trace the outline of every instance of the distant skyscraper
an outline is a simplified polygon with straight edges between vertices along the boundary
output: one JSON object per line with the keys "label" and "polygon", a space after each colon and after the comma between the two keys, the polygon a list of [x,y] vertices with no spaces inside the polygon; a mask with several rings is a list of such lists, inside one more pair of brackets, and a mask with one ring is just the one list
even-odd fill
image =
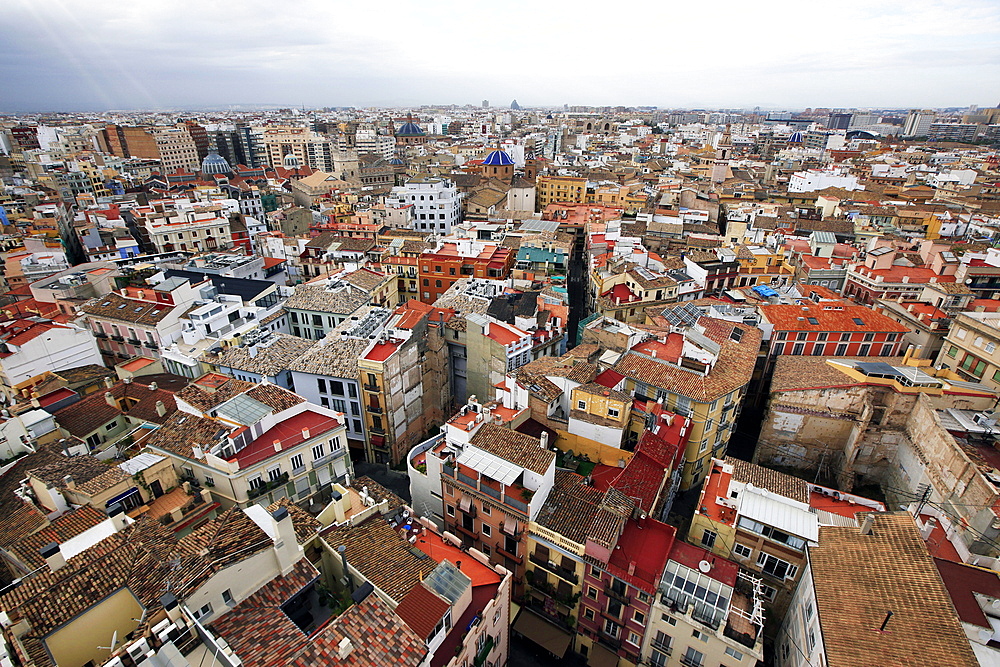
{"label": "distant skyscraper", "polygon": [[516,99],[514,100],[513,100],[510,106],[511,111],[512,110],[520,110],[521,108]]}
{"label": "distant skyscraper", "polygon": [[827,127],[832,130],[845,130],[849,128],[853,117],[853,113],[831,113],[828,120]]}
{"label": "distant skyscraper", "polygon": [[489,106],[489,102],[487,99],[483,99],[485,100],[482,100],[482,108],[488,108]]}

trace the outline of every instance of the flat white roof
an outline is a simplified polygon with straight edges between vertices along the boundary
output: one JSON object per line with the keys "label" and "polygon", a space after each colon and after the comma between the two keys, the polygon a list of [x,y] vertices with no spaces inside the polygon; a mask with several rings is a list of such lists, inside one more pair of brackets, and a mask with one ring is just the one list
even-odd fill
{"label": "flat white roof", "polygon": [[458,458],[458,463],[472,468],[485,475],[506,485],[512,484],[524,471],[522,467],[492,454],[472,446],[467,448]]}
{"label": "flat white roof", "polygon": [[808,505],[770,492],[764,489],[748,486],[739,494],[740,502],[739,515],[813,542],[818,542],[818,517],[810,511]]}

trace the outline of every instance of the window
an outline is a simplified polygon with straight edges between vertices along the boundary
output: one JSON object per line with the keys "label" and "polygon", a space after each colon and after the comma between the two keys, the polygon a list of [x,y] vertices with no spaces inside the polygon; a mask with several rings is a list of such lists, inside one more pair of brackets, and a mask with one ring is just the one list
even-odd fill
{"label": "window", "polygon": [[633,632],[629,632],[628,639],[628,643],[635,646],[639,646],[641,641],[641,637],[637,634]]}
{"label": "window", "polygon": [[828,336],[829,335],[825,332],[819,332],[817,336],[817,340],[820,341],[826,341]]}
{"label": "window", "polygon": [[962,340],[966,339],[967,331],[961,328],[956,328],[955,332],[955,336],[959,339]]}
{"label": "window", "polygon": [[692,637],[706,643],[708,642],[708,635],[698,630],[692,630]]}
{"label": "window", "polygon": [[605,619],[604,630],[605,634],[611,637],[616,638],[618,637],[620,629],[619,625],[608,619]]}
{"label": "window", "polygon": [[222,592],[222,597],[224,602],[229,606],[234,606],[235,602],[230,589],[227,589]]}
{"label": "window", "polygon": [[645,614],[639,611],[635,611],[633,615],[633,619],[636,623],[643,624],[645,623]]}
{"label": "window", "polygon": [[595,611],[590,608],[584,608],[584,618],[588,620],[594,620],[595,616]]}
{"label": "window", "polygon": [[850,334],[846,333],[842,333],[840,337],[841,342],[842,341],[849,341],[851,337]]}
{"label": "window", "polygon": [[858,326],[864,326],[864,321],[860,318],[852,318],[853,323]]}
{"label": "window", "polygon": [[608,408],[608,416],[613,418],[617,418],[619,415],[619,410],[615,408]]}
{"label": "window", "polygon": [[762,572],[778,579],[793,578],[797,572],[797,567],[783,560],[777,558],[767,553],[761,552],[758,557],[757,561],[757,565],[761,567]]}
{"label": "window", "polygon": [[813,629],[809,629],[807,636],[807,643],[809,654],[815,649],[816,643],[815,633]]}
{"label": "window", "polygon": [[811,619],[814,612],[813,600],[809,600],[806,605],[804,615],[806,621]]}
{"label": "window", "polygon": [[752,554],[752,548],[742,544],[736,543],[733,548],[733,552],[738,556],[744,558],[749,558]]}
{"label": "window", "polygon": [[677,620],[673,617],[665,613],[661,613],[661,620],[668,624],[672,626],[676,626]]}
{"label": "window", "polygon": [[199,609],[194,611],[193,615],[195,619],[201,619],[208,616],[212,614],[212,607],[210,603],[207,603]]}
{"label": "window", "polygon": [[985,352],[992,354],[995,351],[996,347],[995,343],[991,341],[986,342],[986,343],[984,348]]}
{"label": "window", "polygon": [[588,586],[587,591],[587,597],[593,599],[597,599],[597,594],[598,594],[597,590],[593,587]]}
{"label": "window", "polygon": [[248,479],[248,484],[250,489],[258,489],[263,486],[262,475],[258,474]]}
{"label": "window", "polygon": [[319,393],[327,393],[327,384],[325,379],[319,378],[321,379],[317,379],[317,385]]}
{"label": "window", "polygon": [[950,347],[947,352],[947,356],[954,358],[956,357],[958,352],[958,348],[954,346],[950,346]]}
{"label": "window", "polygon": [[785,340],[786,338],[786,332],[778,332],[776,336],[776,340]]}
{"label": "window", "polygon": [[446,509],[448,516],[450,516],[454,517],[455,515],[455,507],[451,505],[447,505]]}
{"label": "window", "polygon": [[280,466],[275,466],[267,471],[269,480],[272,482],[278,481],[281,476],[281,471]]}
{"label": "window", "polygon": [[586,402],[584,401],[578,401],[577,404],[579,410],[585,410],[586,408]]}
{"label": "window", "polygon": [[702,534],[701,543],[705,548],[710,549],[713,547],[717,538],[717,533],[707,529],[705,529]]}
{"label": "window", "polygon": [[668,660],[668,654],[663,653],[653,648],[650,655],[650,664],[654,667],[666,667]]}
{"label": "window", "polygon": [[807,333],[805,332],[801,332],[797,334],[796,339],[796,340],[800,341],[804,341],[807,340]]}
{"label": "window", "polygon": [[312,453],[313,461],[316,461],[322,459],[324,455],[324,443],[320,443],[312,447]]}
{"label": "window", "polygon": [[304,467],[303,463],[303,459],[301,453],[291,457],[290,463],[293,470],[298,470]]}
{"label": "window", "polygon": [[859,356],[868,356],[871,348],[871,344],[865,343],[859,346]]}
{"label": "window", "polygon": [[762,593],[763,597],[768,601],[773,602],[778,591],[774,588],[765,584],[761,584]]}
{"label": "window", "polygon": [[484,537],[491,537],[492,535],[491,527],[483,521],[482,528],[482,533]]}
{"label": "window", "polygon": [[691,647],[688,647],[684,656],[684,664],[695,667],[701,667],[704,663],[704,656],[705,655]]}
{"label": "window", "polygon": [[819,323],[817,318],[813,317],[808,317],[807,320],[809,324],[814,325],[818,325]]}
{"label": "window", "polygon": [[727,647],[725,652],[727,656],[731,657],[740,662],[743,658],[743,654],[730,647]]}
{"label": "window", "polygon": [[482,513],[487,516],[491,516],[492,512],[490,506],[484,503],[482,506]]}

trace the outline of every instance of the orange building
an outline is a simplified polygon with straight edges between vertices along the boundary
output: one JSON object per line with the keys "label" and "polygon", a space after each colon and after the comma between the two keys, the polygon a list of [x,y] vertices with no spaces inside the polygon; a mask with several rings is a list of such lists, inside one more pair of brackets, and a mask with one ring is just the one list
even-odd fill
{"label": "orange building", "polygon": [[419,300],[431,305],[457,281],[463,278],[479,278],[499,280],[507,278],[514,264],[515,254],[511,249],[497,244],[465,239],[455,242],[449,241],[441,244],[434,250],[424,252],[419,256],[418,273],[420,295]]}

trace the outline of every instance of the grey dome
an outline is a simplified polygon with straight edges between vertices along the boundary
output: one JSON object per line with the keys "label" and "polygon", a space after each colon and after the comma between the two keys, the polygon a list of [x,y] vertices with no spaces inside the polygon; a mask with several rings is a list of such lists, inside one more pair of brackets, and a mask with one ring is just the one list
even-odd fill
{"label": "grey dome", "polygon": [[299,160],[293,153],[289,153],[283,157],[283,166],[288,169],[295,169],[301,167]]}
{"label": "grey dome", "polygon": [[201,166],[201,173],[206,174],[214,175],[221,174],[227,174],[231,172],[230,166],[226,159],[220,155],[216,151],[212,151],[204,159]]}

